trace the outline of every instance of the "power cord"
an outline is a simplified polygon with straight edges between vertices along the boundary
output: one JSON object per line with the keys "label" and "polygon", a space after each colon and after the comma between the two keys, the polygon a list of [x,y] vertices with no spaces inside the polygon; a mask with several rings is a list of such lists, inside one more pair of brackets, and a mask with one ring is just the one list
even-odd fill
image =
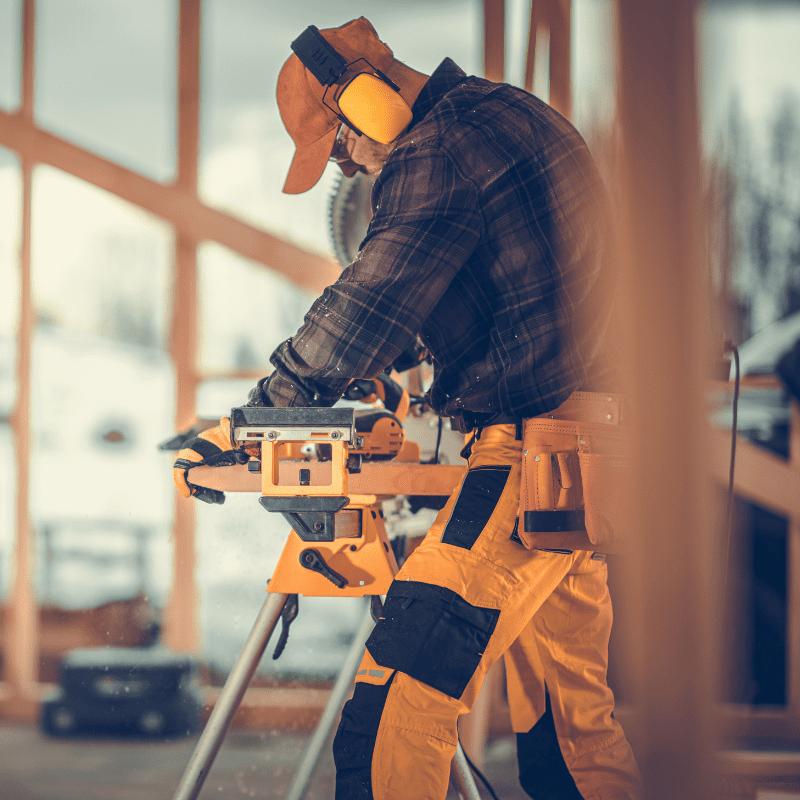
{"label": "power cord", "polygon": [[443,419],[440,415],[438,418],[438,425],[437,436],[434,455],[432,463],[435,464],[439,464],[440,450],[441,441],[442,437],[443,423]]}
{"label": "power cord", "polygon": [[727,525],[729,531],[730,529],[734,483],[734,475],[736,448],[738,421],[738,405],[740,386],[740,369],[739,352],[736,346],[729,340],[725,342],[725,350],[732,353],[734,360],[734,380],[733,411],[731,445],[731,451],[729,473],[727,518]]}
{"label": "power cord", "polygon": [[725,351],[733,354],[734,364],[734,380],[733,409],[731,432],[731,446],[729,474],[724,533],[725,539],[723,584],[722,589],[722,604],[726,601],[728,589],[730,552],[732,533],[732,523],[734,492],[734,476],[738,422],[738,406],[740,387],[740,365],[738,348],[730,340],[726,340],[724,345]]}

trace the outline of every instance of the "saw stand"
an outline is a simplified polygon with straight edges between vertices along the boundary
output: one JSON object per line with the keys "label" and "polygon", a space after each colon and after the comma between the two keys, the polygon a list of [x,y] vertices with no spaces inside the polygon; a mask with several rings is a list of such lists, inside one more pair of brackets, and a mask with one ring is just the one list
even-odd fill
{"label": "saw stand", "polygon": [[[293,526],[268,586],[267,596],[190,758],[173,800],[195,800],[199,795],[235,713],[258,666],[279,620],[283,623],[275,657],[280,654],[288,636],[289,625],[297,614],[297,596],[370,597],[370,606],[289,789],[286,800],[301,800],[323,747],[341,711],[361,661],[369,634],[382,609],[381,596],[385,594],[398,567],[384,527],[378,496],[347,494],[347,474],[360,471],[360,457],[348,452],[359,448],[352,409],[340,408],[234,408],[230,415],[235,442],[260,443],[261,458],[248,461],[248,471],[261,473],[262,489],[261,503],[267,510],[281,513]],[[462,747],[458,743],[451,770],[451,785],[463,800],[481,800]],[[310,445],[330,445],[330,463],[291,461],[300,451]],[[295,467],[297,484],[280,480]]]}

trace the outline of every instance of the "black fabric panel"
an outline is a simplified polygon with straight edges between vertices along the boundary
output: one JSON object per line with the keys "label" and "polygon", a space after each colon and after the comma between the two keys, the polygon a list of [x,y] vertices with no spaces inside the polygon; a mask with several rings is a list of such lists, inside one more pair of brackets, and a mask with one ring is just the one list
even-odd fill
{"label": "black fabric panel", "polygon": [[186,448],[190,449],[196,452],[206,459],[223,452],[217,445],[203,438],[198,437],[187,443]]}
{"label": "black fabric panel", "polygon": [[506,465],[478,467],[468,471],[451,516],[443,533],[441,542],[456,546],[469,550],[475,543],[488,522],[505,487],[511,467]]}
{"label": "black fabric panel", "polygon": [[344,706],[340,722],[333,744],[333,754],[336,767],[336,785],[335,796],[337,800],[373,800],[371,781],[371,766],[375,743],[379,726],[389,689],[394,679],[394,674],[385,685],[376,685],[365,683],[356,683],[353,697]]}
{"label": "black fabric panel", "polygon": [[375,660],[383,666],[396,669],[454,698],[460,697],[478,666],[500,615],[500,610],[473,606],[450,589],[416,581],[394,581],[387,594],[382,617],[378,622],[367,642],[367,648]]}
{"label": "black fabric panel", "polygon": [[535,800],[584,800],[568,770],[559,746],[555,729],[550,700],[549,692],[546,696],[546,711],[536,724],[528,733],[517,733],[517,752],[520,784],[526,793]]}
{"label": "black fabric panel", "polygon": [[552,532],[585,531],[585,512],[581,510],[553,510],[537,511],[524,511],[524,531],[529,532]]}

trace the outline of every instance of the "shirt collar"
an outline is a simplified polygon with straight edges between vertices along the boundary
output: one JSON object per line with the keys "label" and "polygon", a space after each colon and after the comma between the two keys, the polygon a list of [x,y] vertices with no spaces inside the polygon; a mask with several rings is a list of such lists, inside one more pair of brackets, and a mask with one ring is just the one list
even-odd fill
{"label": "shirt collar", "polygon": [[451,59],[447,57],[438,66],[424,86],[413,106],[412,110],[413,114],[411,128],[417,125],[438,103],[451,89],[466,77],[466,73]]}

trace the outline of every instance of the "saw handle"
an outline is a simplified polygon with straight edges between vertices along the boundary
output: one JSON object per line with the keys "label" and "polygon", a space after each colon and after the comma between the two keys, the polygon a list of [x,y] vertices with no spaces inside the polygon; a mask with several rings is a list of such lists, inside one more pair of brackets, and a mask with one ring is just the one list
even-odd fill
{"label": "saw handle", "polygon": [[348,385],[343,398],[370,403],[380,399],[386,409],[391,412],[402,422],[406,415],[410,406],[410,395],[400,384],[390,377],[388,373],[382,372],[374,379],[355,379]]}

